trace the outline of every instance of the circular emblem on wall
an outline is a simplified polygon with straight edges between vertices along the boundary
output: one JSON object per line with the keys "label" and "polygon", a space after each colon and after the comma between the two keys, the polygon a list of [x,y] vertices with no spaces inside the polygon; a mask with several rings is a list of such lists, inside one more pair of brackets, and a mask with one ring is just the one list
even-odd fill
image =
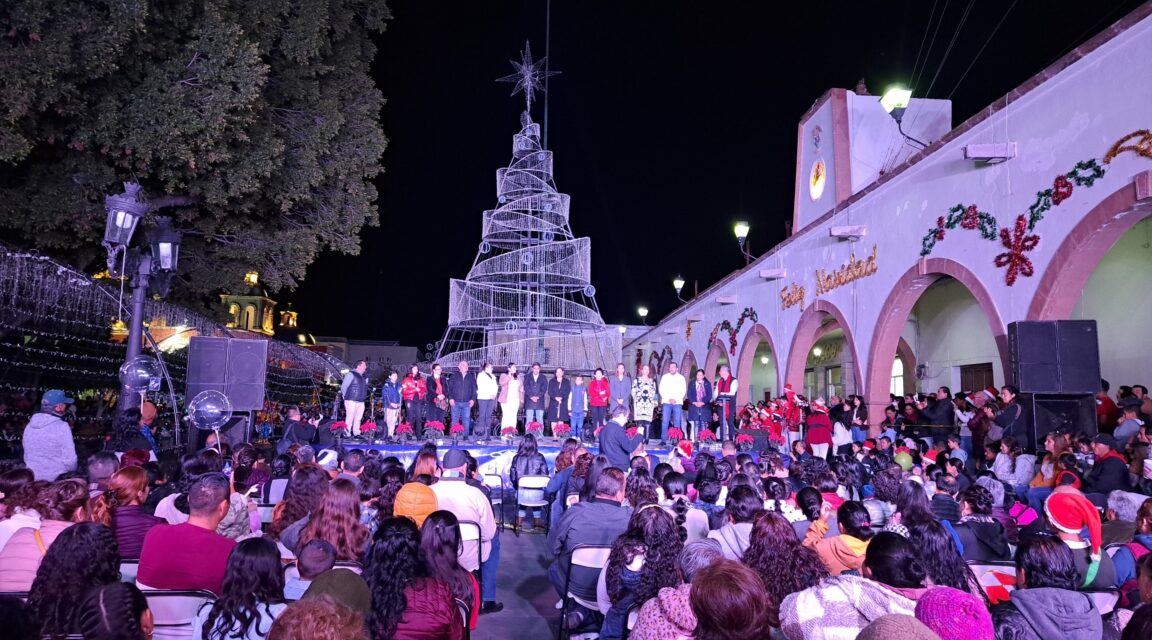
{"label": "circular emblem on wall", "polygon": [[817,159],[813,164],[810,171],[809,186],[810,198],[814,201],[818,200],[822,195],[826,181],[826,167],[823,159]]}
{"label": "circular emblem on wall", "polygon": [[821,144],[822,138],[822,128],[817,125],[812,131],[812,141],[815,149],[819,150]]}

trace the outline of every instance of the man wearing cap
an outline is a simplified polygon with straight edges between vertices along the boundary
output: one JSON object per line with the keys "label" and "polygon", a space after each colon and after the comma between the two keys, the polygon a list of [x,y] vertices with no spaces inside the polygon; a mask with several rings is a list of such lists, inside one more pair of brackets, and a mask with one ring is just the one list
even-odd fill
{"label": "man wearing cap", "polygon": [[[463,544],[459,556],[460,565],[470,572],[481,568],[482,577],[481,592],[483,603],[480,613],[484,614],[497,612],[503,609],[503,604],[496,601],[496,575],[499,563],[500,541],[491,504],[482,491],[466,483],[468,462],[468,455],[461,449],[448,449],[441,460],[443,469],[439,481],[430,486],[436,496],[439,509],[450,511],[462,522],[478,523],[480,531],[474,526],[465,525],[460,527]],[[480,540],[475,539],[479,532]]]}
{"label": "man wearing cap", "polygon": [[1085,494],[1106,494],[1116,490],[1129,490],[1129,475],[1128,464],[1123,455],[1118,452],[1116,439],[1112,435],[1104,434],[1098,434],[1093,440],[1093,449],[1095,456],[1094,465],[1084,474],[1083,485]]}
{"label": "man wearing cap", "polygon": [[59,475],[75,470],[77,459],[71,426],[61,418],[73,402],[62,390],[53,389],[45,392],[41,401],[41,411],[32,416],[23,433],[24,464],[34,473],[36,480],[54,481]]}
{"label": "man wearing cap", "polygon": [[[1078,575],[1077,588],[1083,590],[1105,590],[1115,588],[1116,574],[1115,567],[1110,556],[1103,552],[1101,521],[1096,506],[1076,491],[1063,490],[1051,495],[1044,504],[1045,515],[1051,528],[1072,552],[1075,566]],[[1088,532],[1088,540],[1084,539],[1082,533],[1085,528]]]}

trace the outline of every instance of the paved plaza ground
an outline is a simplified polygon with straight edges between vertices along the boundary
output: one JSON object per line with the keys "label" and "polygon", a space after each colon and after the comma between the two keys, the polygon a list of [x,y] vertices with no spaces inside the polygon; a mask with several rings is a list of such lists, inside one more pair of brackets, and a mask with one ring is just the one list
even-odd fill
{"label": "paved plaza ground", "polygon": [[[547,578],[547,569],[553,558],[547,549],[546,536],[542,533],[522,533],[518,537],[508,528],[501,532],[501,555],[497,586],[497,598],[506,605],[502,612],[480,616],[477,629],[472,633],[472,640],[541,640],[555,636],[560,612],[555,609],[557,597]],[[510,504],[504,518],[506,522],[512,522],[516,514]]]}

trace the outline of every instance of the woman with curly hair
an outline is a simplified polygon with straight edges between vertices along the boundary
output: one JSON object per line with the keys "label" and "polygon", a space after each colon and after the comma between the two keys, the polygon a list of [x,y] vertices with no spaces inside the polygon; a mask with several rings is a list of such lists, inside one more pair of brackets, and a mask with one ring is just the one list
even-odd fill
{"label": "woman with curly hair", "polygon": [[[318,507],[327,489],[329,478],[327,473],[319,466],[310,464],[300,466],[293,474],[285,491],[284,499],[276,505],[267,532],[273,539],[280,540],[284,531],[293,524],[303,519]],[[295,548],[295,540],[281,540],[288,548]]]}
{"label": "woman with curly hair", "polygon": [[459,562],[459,555],[463,548],[458,519],[451,511],[440,510],[432,513],[426,518],[421,530],[420,544],[422,557],[428,566],[431,576],[447,583],[456,599],[469,604],[470,608],[469,629],[475,629],[481,605],[479,584],[470,572],[463,568]]}
{"label": "woman with curly hair", "polygon": [[274,622],[268,634],[268,640],[368,640],[368,635],[364,617],[351,608],[340,603],[328,595],[321,595],[296,602],[288,606]]}
{"label": "woman with curly hair", "polygon": [[896,511],[890,517],[888,527],[898,533],[903,533],[894,525],[901,525],[905,529],[928,522],[939,522],[932,510],[931,505],[922,485],[917,482],[908,480],[902,483],[897,493],[895,505]]}
{"label": "woman with curly hair", "polygon": [[659,496],[656,483],[646,469],[641,468],[629,475],[626,481],[625,499],[628,505],[635,509],[651,504],[659,504]]}
{"label": "woman with curly hair", "polygon": [[578,496],[582,494],[591,467],[596,456],[586,451],[575,456],[572,472],[564,488],[564,497],[566,503],[568,496]]}
{"label": "woman with curly hair", "polygon": [[79,629],[85,640],[146,640],[152,637],[154,629],[153,617],[143,594],[135,584],[122,582],[113,582],[93,589],[81,605],[77,614]]}
{"label": "woman with curly hair", "polygon": [[[24,468],[17,468],[0,473],[0,521],[5,521],[13,515],[14,511],[13,502],[17,493],[22,489],[35,481],[34,473],[30,469]],[[0,549],[4,544],[0,543]],[[4,524],[0,524],[1,529]]]}
{"label": "woman with curly hair", "polygon": [[87,482],[74,478],[45,485],[34,483],[29,487],[41,487],[30,507],[30,512],[34,512],[40,516],[39,527],[25,527],[14,532],[0,552],[0,591],[28,591],[34,580],[45,556],[45,549],[50,549],[59,536],[77,523],[88,520],[86,508],[89,497]]}
{"label": "woman with curly hair", "polygon": [[27,604],[34,620],[39,621],[40,637],[61,638],[67,635],[80,633],[78,603],[83,602],[89,591],[95,587],[118,582],[120,558],[115,536],[108,527],[95,523],[80,523],[69,527],[58,535],[45,554],[30,588]]}
{"label": "woman with curly hair", "polygon": [[550,522],[557,523],[567,507],[566,495],[564,495],[570,479],[574,472],[577,458],[587,452],[575,438],[568,438],[556,458],[554,472],[545,490],[545,495],[551,499]]}
{"label": "woman with curly hair", "polygon": [[108,526],[115,532],[123,559],[138,559],[145,535],[154,526],[166,523],[163,519],[143,513],[139,506],[146,500],[148,493],[147,473],[141,467],[124,467],[114,472],[109,481],[109,488],[92,501],[91,520]]}
{"label": "woman with curly hair", "polygon": [[229,556],[220,594],[214,603],[204,603],[193,621],[193,637],[205,640],[260,640],[266,637],[274,620],[287,606],[284,601],[284,579],[279,550],[273,542],[264,538],[250,538],[237,543]]}
{"label": "woman with curly hair", "polygon": [[396,496],[405,483],[405,470],[401,467],[388,467],[383,471],[377,500],[375,501],[376,517],[375,521],[370,527],[373,535],[380,522],[393,517]]}
{"label": "woman with curly hair", "polygon": [[141,410],[137,408],[129,408],[122,413],[115,423],[112,438],[105,450],[123,453],[132,450],[140,450],[153,451],[154,443],[149,441],[147,437],[143,435],[141,428]]}
{"label": "woman with curly hair", "polygon": [[371,591],[371,610],[368,616],[369,633],[372,640],[406,640],[420,638],[441,638],[445,640],[462,640],[464,633],[463,623],[458,615],[450,585],[432,577],[429,567],[420,554],[420,534],[416,525],[410,518],[394,517],[381,522],[367,554],[363,575]]}
{"label": "woman with curly hair", "polygon": [[674,518],[656,503],[650,503],[635,510],[624,533],[620,535],[614,543],[604,570],[605,595],[610,603],[600,633],[601,640],[615,640],[623,637],[629,610],[656,596],[663,587],[676,588],[682,581],[678,568],[679,555],[684,547]]}
{"label": "woman with curly hair", "polygon": [[784,516],[774,511],[766,511],[756,519],[749,540],[749,545],[741,561],[760,576],[766,590],[770,625],[778,628],[780,624],[779,613],[780,604],[788,595],[812,587],[830,575],[824,564],[813,550],[802,545],[795,535],[792,526]]}
{"label": "woman with curly hair", "polygon": [[[291,548],[295,551],[312,540],[318,539],[327,541],[336,549],[337,561],[360,562],[369,538],[368,529],[360,523],[360,508],[359,491],[355,483],[345,478],[339,478],[330,483],[325,494],[318,507],[307,518],[306,524],[301,527],[296,546]],[[291,538],[289,532],[285,531],[284,539]]]}

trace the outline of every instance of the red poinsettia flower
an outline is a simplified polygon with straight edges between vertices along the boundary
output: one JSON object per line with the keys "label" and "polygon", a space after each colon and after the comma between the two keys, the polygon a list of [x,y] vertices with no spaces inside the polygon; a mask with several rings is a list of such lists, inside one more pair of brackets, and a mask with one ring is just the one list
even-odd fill
{"label": "red poinsettia flower", "polygon": [[634,426],[626,429],[626,434],[628,438],[632,438],[636,436],[638,432],[638,428]]}
{"label": "red poinsettia flower", "polygon": [[567,435],[571,432],[571,428],[568,424],[564,423],[558,423],[552,427],[554,436],[560,436]]}
{"label": "red poinsettia flower", "polygon": [[668,432],[668,437],[671,439],[684,439],[684,434],[682,430],[675,427],[671,427]]}
{"label": "red poinsettia flower", "polygon": [[517,428],[514,426],[506,426],[501,429],[501,434],[506,436],[517,435]]}
{"label": "red poinsettia flower", "polygon": [[704,442],[712,442],[716,440],[716,436],[714,432],[707,428],[700,431],[697,435],[697,440]]}
{"label": "red poinsettia flower", "polygon": [[748,434],[740,434],[736,436],[735,441],[736,444],[753,444],[754,440],[752,436]]}
{"label": "red poinsettia flower", "polygon": [[526,424],[526,431],[536,434],[541,433],[543,430],[544,425],[539,422],[534,421]]}
{"label": "red poinsettia flower", "polygon": [[410,423],[405,422],[397,425],[396,430],[396,434],[409,434],[413,433],[413,429]]}
{"label": "red poinsettia flower", "polygon": [[377,431],[377,426],[375,422],[368,422],[362,424],[360,428],[361,432],[373,432]]}
{"label": "red poinsettia flower", "polygon": [[456,423],[451,426],[450,431],[451,434],[462,434],[466,431],[461,423]]}
{"label": "red poinsettia flower", "polygon": [[425,423],[425,431],[437,431],[443,433],[445,429],[445,425],[439,421],[429,421]]}
{"label": "red poinsettia flower", "polygon": [[330,431],[334,432],[342,430],[347,428],[347,423],[344,421],[337,421],[330,424]]}

